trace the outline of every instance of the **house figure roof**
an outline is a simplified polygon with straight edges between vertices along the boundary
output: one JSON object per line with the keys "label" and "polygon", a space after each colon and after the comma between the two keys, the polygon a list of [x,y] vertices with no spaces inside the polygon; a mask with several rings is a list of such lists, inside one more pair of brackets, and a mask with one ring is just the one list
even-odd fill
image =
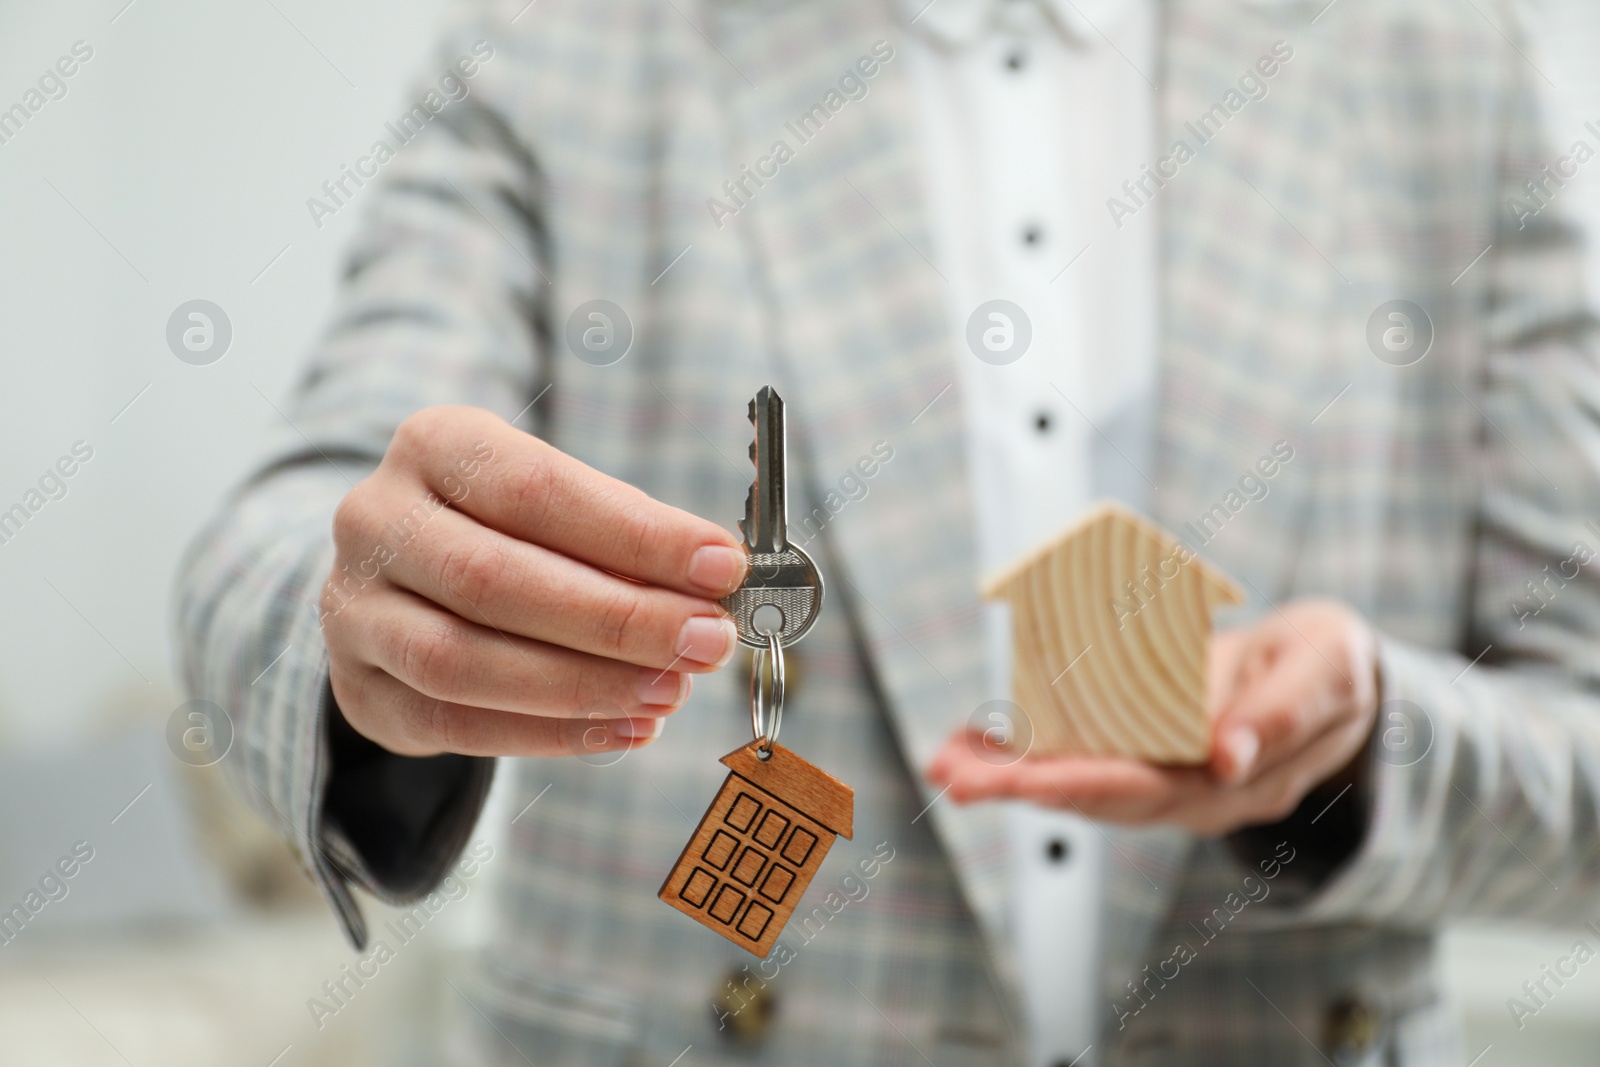
{"label": "house figure roof", "polygon": [[1014,741],[1035,755],[1116,755],[1169,763],[1201,763],[1210,755],[1210,724],[1206,709],[1206,668],[1214,609],[1243,601],[1241,590],[1225,575],[1153,523],[1122,506],[1105,504],[983,585],[983,596],[1008,602],[1012,611],[1014,700],[1025,715]]}

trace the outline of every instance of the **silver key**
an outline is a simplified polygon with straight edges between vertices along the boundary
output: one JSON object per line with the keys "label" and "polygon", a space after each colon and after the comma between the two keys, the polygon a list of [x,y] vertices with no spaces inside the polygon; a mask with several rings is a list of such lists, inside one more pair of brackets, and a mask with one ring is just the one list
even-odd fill
{"label": "silver key", "polygon": [[820,612],[824,591],[823,579],[810,556],[787,540],[786,451],[783,399],[769,386],[764,386],[749,404],[749,418],[756,430],[749,452],[757,470],[747,497],[745,517],[739,524],[750,559],[750,572],[743,586],[721,602],[733,617],[741,643],[754,648],[769,648],[767,635],[775,633],[781,646],[792,644],[808,632]]}

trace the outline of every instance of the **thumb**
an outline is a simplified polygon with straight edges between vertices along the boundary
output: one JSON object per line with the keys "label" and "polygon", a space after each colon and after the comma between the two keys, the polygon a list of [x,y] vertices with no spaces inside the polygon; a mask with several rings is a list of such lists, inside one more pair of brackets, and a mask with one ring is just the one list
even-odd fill
{"label": "thumb", "polygon": [[1327,710],[1307,696],[1315,691],[1322,661],[1315,649],[1308,646],[1263,660],[1260,668],[1243,680],[1235,694],[1216,719],[1211,767],[1218,780],[1235,785],[1250,779],[1259,770],[1274,764],[1314,736],[1327,723]]}
{"label": "thumb", "polygon": [[1253,642],[1253,628],[1235,628],[1214,634],[1209,644],[1206,683],[1206,709],[1214,722],[1224,709],[1232,703],[1243,683],[1242,670],[1247,653]]}

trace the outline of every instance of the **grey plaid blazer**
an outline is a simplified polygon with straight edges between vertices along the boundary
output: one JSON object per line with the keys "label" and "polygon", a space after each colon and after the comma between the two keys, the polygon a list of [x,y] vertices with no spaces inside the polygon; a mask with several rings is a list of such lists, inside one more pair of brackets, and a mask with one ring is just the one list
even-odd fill
{"label": "grey plaid blazer", "polygon": [[[510,845],[495,877],[497,935],[463,1005],[460,1063],[1003,1063],[1020,1054],[1005,846],[996,808],[933,803],[920,768],[985,697],[958,361],[929,247],[904,63],[894,63],[719,229],[705,204],[880,41],[903,44],[907,30],[873,0],[546,0],[463,7],[440,52],[440,70],[487,40],[495,56],[369,190],[340,309],[290,406],[281,444],[193,547],[179,585],[188,685],[231,710],[239,736],[229,761],[249,798],[290,838],[350,929],[360,929],[351,883],[392,900],[416,899],[466,842],[476,799],[448,818],[422,884],[386,885],[354,847],[322,826],[328,704],[316,593],[330,566],[330,513],[411,411],[445,402],[487,407],[662,499],[731,525],[747,487],[745,400],[771,380],[789,397],[793,492],[814,502],[881,439],[895,450],[868,493],[831,518],[819,543],[834,596],[797,656],[805,673],[783,740],[857,789],[857,835],[829,858],[805,906],[850,900],[783,938],[792,955],[774,975],[655,900],[656,888],[749,726],[736,670],[705,681],[659,743],[609,768],[574,760],[518,762]],[[1274,898],[1232,914],[1248,874],[1225,847],[1169,831],[1114,831],[1106,911],[1102,1064],[1465,1064],[1434,970],[1434,929],[1448,917],[1516,915],[1572,922],[1600,912],[1600,702],[1596,695],[1600,589],[1585,552],[1600,549],[1600,387],[1574,232],[1549,175],[1530,68],[1509,18],[1486,2],[1166,0],[1160,19],[1160,154],[1279,39],[1295,60],[1159,193],[1162,393],[1153,470],[1155,516],[1174,530],[1211,510],[1278,439],[1297,450],[1266,498],[1236,509],[1203,552],[1252,592],[1251,612],[1310,593],[1342,597],[1381,628],[1383,694],[1416,735],[1372,762],[1369,823],[1358,851],[1306,900]],[[563,339],[571,311],[597,297],[625,308],[635,335],[626,359],[602,368],[576,359]],[[1374,308],[1402,297],[1431,316],[1432,350],[1404,368],[1374,358],[1366,336]],[[758,1045],[726,1042],[709,1005],[731,971],[776,997],[776,1021]],[[855,890],[844,878],[883,843],[895,857]]]}

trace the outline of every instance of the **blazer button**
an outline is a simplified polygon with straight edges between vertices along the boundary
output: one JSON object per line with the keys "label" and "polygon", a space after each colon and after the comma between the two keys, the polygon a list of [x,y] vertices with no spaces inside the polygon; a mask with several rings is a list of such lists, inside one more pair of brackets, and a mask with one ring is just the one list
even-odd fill
{"label": "blazer button", "polygon": [[767,983],[746,968],[729,972],[720,988],[713,991],[712,1001],[714,1018],[723,1036],[733,1042],[746,1045],[759,1043],[768,1035],[776,1013],[777,1002]]}
{"label": "blazer button", "polygon": [[1328,1006],[1323,1020],[1323,1047],[1336,1067],[1352,1067],[1363,1059],[1377,1042],[1380,1028],[1380,1016],[1370,1003],[1358,995],[1350,994],[1338,999]]}
{"label": "blazer button", "polygon": [[[785,675],[785,716],[792,711],[794,701],[803,690],[805,675],[804,665],[805,657],[799,654],[790,646],[784,649]],[[748,679],[754,666],[754,650],[740,644],[739,649],[739,665],[735,679]]]}

